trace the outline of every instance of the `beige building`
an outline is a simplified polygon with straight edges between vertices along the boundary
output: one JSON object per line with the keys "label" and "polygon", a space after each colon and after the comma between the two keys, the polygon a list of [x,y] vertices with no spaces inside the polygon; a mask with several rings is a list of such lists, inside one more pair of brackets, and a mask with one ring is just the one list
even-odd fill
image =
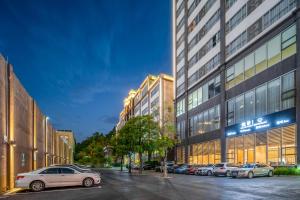
{"label": "beige building", "polygon": [[149,115],[153,115],[155,120],[161,124],[168,119],[166,119],[167,112],[171,111],[172,113],[167,116],[172,116],[168,120],[172,120],[173,116],[173,101],[174,96],[173,85],[173,77],[165,74],[161,74],[157,76],[148,75],[139,87],[138,89],[134,90],[130,90],[129,94],[124,100],[124,105],[123,109],[120,114],[119,119],[117,126],[117,130],[120,130],[130,118],[138,116]]}
{"label": "beige building", "polygon": [[[28,93],[15,74],[12,66],[0,55],[0,193],[1,193],[14,188],[15,177],[19,173],[26,172],[47,166],[53,164],[55,152],[54,149],[54,137],[61,133],[56,133],[48,117],[44,115],[33,98]],[[73,162],[73,155],[69,152],[73,152],[74,146],[74,140],[73,135],[70,131],[68,138],[73,138],[68,141],[72,142],[66,146],[69,148],[66,152],[69,154],[63,154],[61,159],[66,161],[58,163],[69,163]]]}

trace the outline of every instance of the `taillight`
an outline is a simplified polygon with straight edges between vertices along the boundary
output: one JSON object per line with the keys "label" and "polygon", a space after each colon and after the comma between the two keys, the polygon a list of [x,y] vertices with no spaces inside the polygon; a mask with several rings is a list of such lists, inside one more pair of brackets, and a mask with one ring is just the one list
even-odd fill
{"label": "taillight", "polygon": [[25,176],[17,176],[16,179],[19,180],[25,178]]}

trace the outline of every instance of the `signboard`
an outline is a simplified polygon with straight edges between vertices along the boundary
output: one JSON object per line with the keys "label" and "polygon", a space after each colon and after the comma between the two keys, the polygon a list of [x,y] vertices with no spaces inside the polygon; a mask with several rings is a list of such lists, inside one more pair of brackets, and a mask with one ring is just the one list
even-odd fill
{"label": "signboard", "polygon": [[244,121],[238,124],[233,125],[225,128],[225,132],[226,136],[233,136],[245,134],[253,132],[258,132],[273,128],[284,126],[294,123],[295,123],[296,119],[296,111],[295,107],[290,109],[274,113],[260,117]]}

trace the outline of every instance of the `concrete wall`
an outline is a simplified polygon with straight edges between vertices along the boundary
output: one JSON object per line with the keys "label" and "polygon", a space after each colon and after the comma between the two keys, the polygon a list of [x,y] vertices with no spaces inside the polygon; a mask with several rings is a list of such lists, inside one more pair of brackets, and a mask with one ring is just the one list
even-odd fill
{"label": "concrete wall", "polygon": [[6,117],[6,105],[7,101],[6,90],[6,82],[7,78],[6,73],[6,64],[4,59],[0,56],[0,193],[6,190],[7,185],[6,184],[7,175],[6,177],[7,159],[7,146],[4,141],[4,138],[7,132],[6,129],[7,120]]}
{"label": "concrete wall", "polygon": [[49,120],[42,112],[35,101],[32,98],[25,89],[15,74],[12,66],[7,64],[5,60],[0,53],[0,194],[14,187],[15,178],[18,173],[27,172],[53,164],[55,151],[62,157],[55,162],[57,164],[73,162],[73,158],[70,158],[70,148],[73,149],[75,145],[66,144],[60,137],[56,137],[59,144],[55,150],[54,147],[54,140],[56,132]]}

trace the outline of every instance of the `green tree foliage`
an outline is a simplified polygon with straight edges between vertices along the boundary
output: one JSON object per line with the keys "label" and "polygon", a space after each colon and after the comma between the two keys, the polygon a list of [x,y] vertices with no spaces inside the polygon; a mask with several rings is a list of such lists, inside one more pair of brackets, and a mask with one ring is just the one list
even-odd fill
{"label": "green tree foliage", "polygon": [[117,149],[121,152],[125,154],[125,153],[129,155],[129,166],[131,166],[131,153],[138,153],[140,161],[140,174],[142,171],[142,163],[143,165],[142,155],[144,152],[153,151],[157,148],[157,141],[159,137],[159,129],[158,124],[154,121],[152,116],[147,115],[145,116],[141,116],[135,117],[129,120],[121,129],[118,134],[118,145]]}
{"label": "green tree foliage", "polygon": [[110,147],[111,145],[111,139],[114,135],[115,134],[115,130],[113,128],[113,130],[106,135],[105,135],[101,133],[97,132],[80,143],[76,143],[75,154],[75,162],[82,164],[89,164],[95,166],[101,166],[109,160],[112,158],[109,158],[105,157],[104,149]]}

